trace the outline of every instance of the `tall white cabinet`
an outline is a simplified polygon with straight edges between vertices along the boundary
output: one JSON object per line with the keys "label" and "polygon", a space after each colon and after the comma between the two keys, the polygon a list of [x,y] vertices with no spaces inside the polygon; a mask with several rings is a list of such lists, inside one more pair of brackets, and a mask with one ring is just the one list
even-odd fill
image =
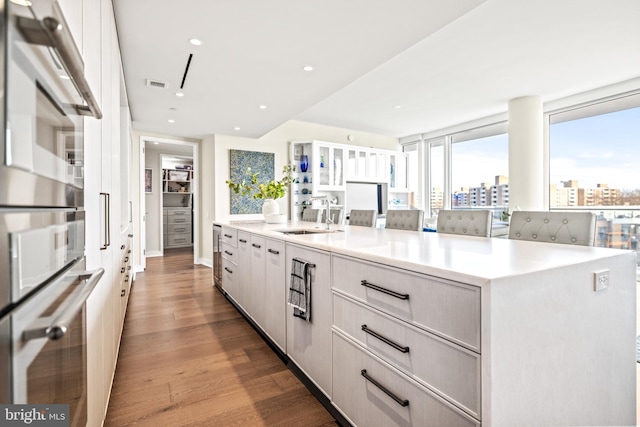
{"label": "tall white cabinet", "polygon": [[103,113],[103,119],[85,118],[85,176],[86,248],[87,269],[105,268],[105,273],[87,301],[88,426],[101,426],[105,417],[114,373],[126,305],[132,278],[128,269],[131,246],[132,229],[130,175],[131,143],[130,118],[126,102],[121,106],[121,92],[126,93],[121,85],[122,70],[119,47],[111,0],[61,0],[62,11],[73,11],[66,16],[71,30],[84,59],[86,77]]}
{"label": "tall white cabinet", "polygon": [[[347,203],[347,182],[364,182],[385,184],[387,189],[388,208],[409,208],[411,203],[408,187],[408,156],[403,152],[377,149],[315,140],[313,141],[295,141],[290,144],[290,161],[296,168],[290,193],[291,207],[291,220],[300,220],[305,209],[310,208],[325,208],[321,201],[311,199],[316,196],[328,196],[332,202],[331,209],[344,209]],[[306,172],[302,163],[303,155],[308,159]]]}

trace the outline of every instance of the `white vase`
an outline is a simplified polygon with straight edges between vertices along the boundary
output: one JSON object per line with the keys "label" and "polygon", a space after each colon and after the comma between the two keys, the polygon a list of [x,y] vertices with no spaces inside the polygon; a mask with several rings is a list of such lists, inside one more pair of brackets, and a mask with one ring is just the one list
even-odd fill
{"label": "white vase", "polygon": [[265,199],[263,204],[262,207],[262,212],[265,217],[268,215],[278,215],[280,212],[279,205],[275,199]]}

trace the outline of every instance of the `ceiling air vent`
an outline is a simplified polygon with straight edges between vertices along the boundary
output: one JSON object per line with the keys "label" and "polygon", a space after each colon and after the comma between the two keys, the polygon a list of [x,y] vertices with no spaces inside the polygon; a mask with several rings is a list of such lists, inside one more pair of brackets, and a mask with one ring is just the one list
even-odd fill
{"label": "ceiling air vent", "polygon": [[168,87],[168,83],[164,82],[158,80],[146,79],[146,86],[154,87],[164,89]]}

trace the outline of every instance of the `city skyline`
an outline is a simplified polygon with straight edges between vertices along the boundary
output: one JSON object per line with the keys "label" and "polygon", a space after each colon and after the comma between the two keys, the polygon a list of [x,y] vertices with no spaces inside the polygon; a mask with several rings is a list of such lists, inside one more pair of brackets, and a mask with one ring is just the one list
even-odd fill
{"label": "city skyline", "polygon": [[[576,180],[582,188],[592,188],[604,183],[624,191],[640,189],[640,170],[634,162],[640,157],[640,107],[631,109],[550,125],[550,184],[562,185],[563,181]],[[458,191],[463,187],[477,187],[484,182],[492,185],[495,176],[500,175],[508,176],[508,136],[504,134],[452,144],[452,191]]]}

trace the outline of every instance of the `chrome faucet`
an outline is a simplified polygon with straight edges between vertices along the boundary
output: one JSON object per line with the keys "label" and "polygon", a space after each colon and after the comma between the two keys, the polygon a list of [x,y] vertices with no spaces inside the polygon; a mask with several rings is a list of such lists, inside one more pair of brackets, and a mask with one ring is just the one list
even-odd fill
{"label": "chrome faucet", "polygon": [[324,195],[326,196],[320,196],[312,197],[309,199],[314,200],[326,200],[327,205],[326,220],[326,230],[331,230],[330,226],[333,222],[331,218],[330,211],[330,202],[329,195]]}

